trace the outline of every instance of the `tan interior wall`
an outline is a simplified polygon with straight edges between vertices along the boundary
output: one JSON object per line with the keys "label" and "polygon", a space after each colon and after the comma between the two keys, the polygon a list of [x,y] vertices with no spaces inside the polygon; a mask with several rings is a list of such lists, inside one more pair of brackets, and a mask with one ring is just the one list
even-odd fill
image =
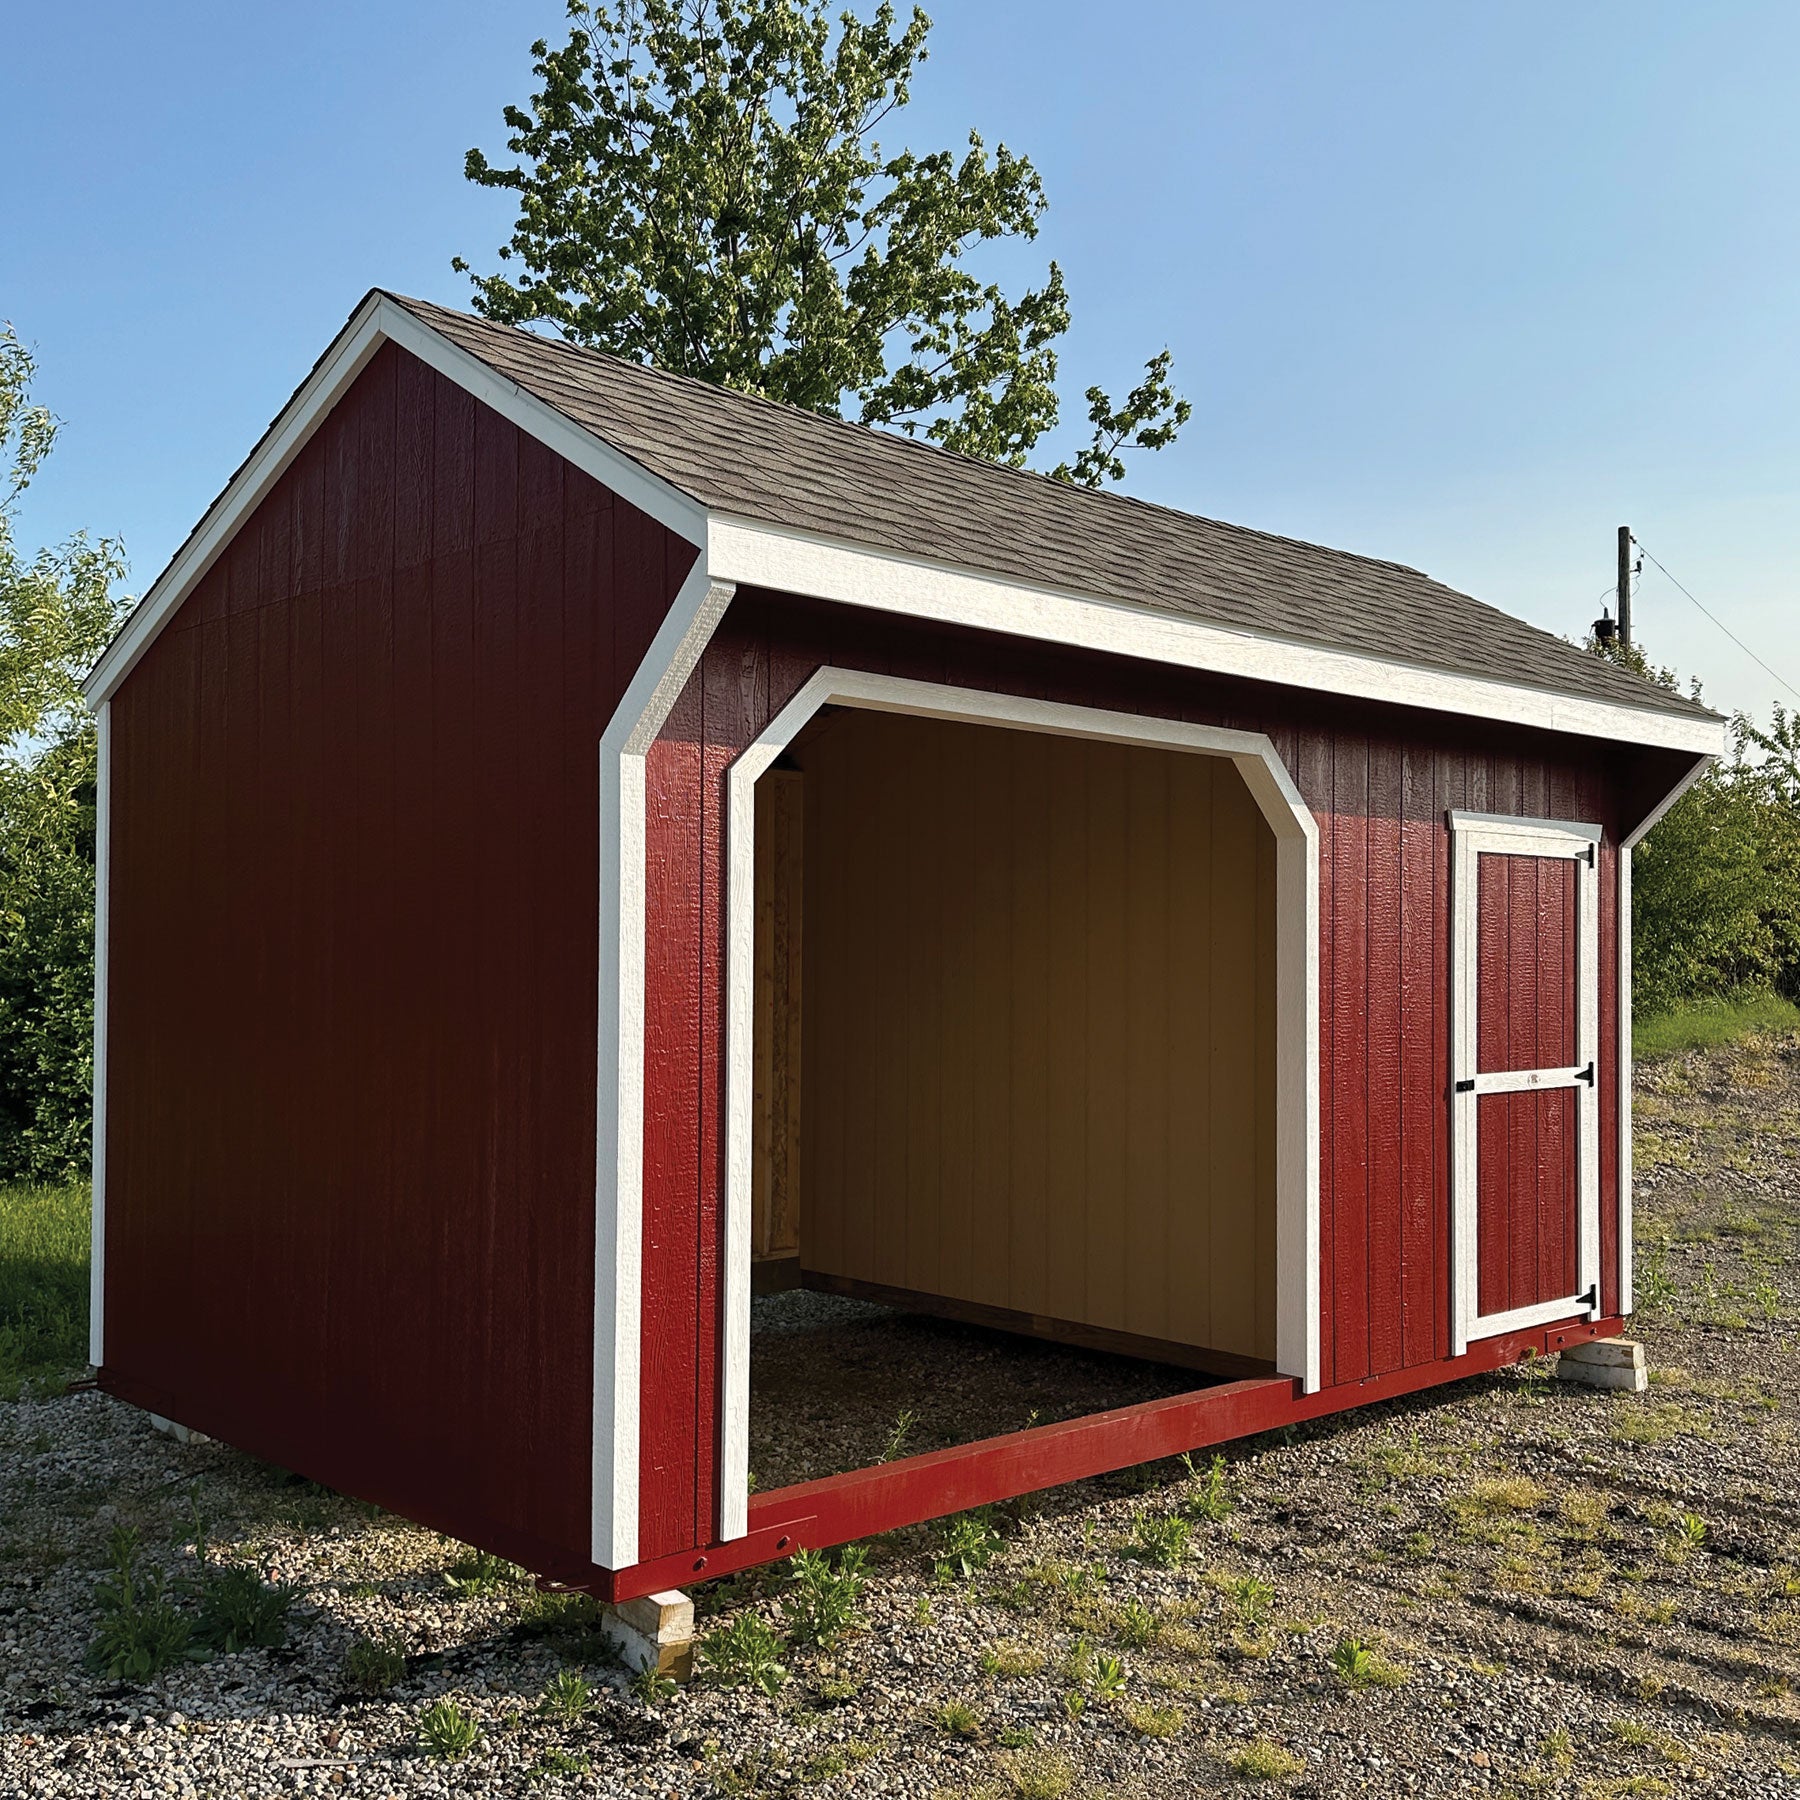
{"label": "tan interior wall", "polygon": [[[1223,759],[851,710],[831,714],[797,750],[804,772],[804,1090],[799,1119],[801,1262],[812,1271],[1263,1359],[1274,1358],[1274,840],[1233,766]],[[769,1142],[778,1108],[768,1105],[762,1135]]]}

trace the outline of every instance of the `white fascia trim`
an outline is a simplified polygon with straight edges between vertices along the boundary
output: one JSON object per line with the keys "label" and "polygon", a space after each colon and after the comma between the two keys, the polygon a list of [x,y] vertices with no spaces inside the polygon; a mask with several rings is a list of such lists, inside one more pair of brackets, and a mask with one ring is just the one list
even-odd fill
{"label": "white fascia trim", "polygon": [[1042,587],[714,513],[708,517],[708,562],[719,579],[1091,650],[1328,693],[1624,742],[1717,754],[1724,748],[1726,724],[1607,701],[1594,700],[1221,626],[1073,591]]}
{"label": "white fascia trim", "polygon": [[700,505],[444,337],[386,296],[374,293],[364,302],[209,510],[201,525],[154,583],[88,677],[82,691],[95,709],[113,694],[166,623],[209,570],[247,516],[258,506],[384,342],[396,343],[636,507],[697,547],[705,543],[705,512]]}
{"label": "white fascia trim", "polygon": [[644,1047],[646,922],[646,757],[725,612],[734,589],[711,579],[702,556],[695,563],[600,741],[599,1003],[598,1008],[592,1427],[592,1559],[610,1570],[628,1567],[638,1560],[641,1337]]}
{"label": "white fascia trim", "polygon": [[728,770],[726,806],[726,1184],[721,1269],[724,1359],[718,1495],[721,1539],[741,1538],[747,1529],[754,1054],[755,784],[814,714],[829,704],[1226,757],[1238,768],[1277,841],[1277,1366],[1313,1393],[1320,1386],[1318,828],[1272,742],[1264,735],[827,667],[817,672]]}
{"label": "white fascia trim", "polygon": [[109,960],[111,783],[110,762],[111,736],[109,704],[98,707],[96,757],[97,779],[95,876],[94,1003],[94,1044],[92,1077],[91,1222],[89,1363],[98,1370],[104,1359],[105,1182],[106,1176],[106,1069]]}

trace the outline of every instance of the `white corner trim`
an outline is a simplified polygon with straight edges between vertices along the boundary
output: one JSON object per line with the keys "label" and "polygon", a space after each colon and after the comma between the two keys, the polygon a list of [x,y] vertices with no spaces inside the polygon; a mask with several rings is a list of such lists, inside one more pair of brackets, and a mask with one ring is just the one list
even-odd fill
{"label": "white corner trim", "polygon": [[1633,1067],[1632,1011],[1632,849],[1628,843],[1619,849],[1617,859],[1617,1036],[1616,1053],[1618,1069],[1617,1112],[1618,1263],[1619,1311],[1623,1317],[1634,1312],[1634,1257],[1632,1193],[1632,1089]]}
{"label": "white corner trim", "polygon": [[1597,700],[1248,631],[1234,630],[1167,612],[989,575],[713,513],[708,519],[708,562],[720,579],[1076,647],[1329,693],[1617,741],[1717,753],[1725,747],[1725,723]]}
{"label": "white corner trim", "polygon": [[[1596,849],[1602,828],[1588,823],[1529,819],[1452,810],[1450,941],[1451,1213],[1450,1308],[1452,1355],[1464,1355],[1471,1342],[1585,1313],[1597,1318],[1600,1271],[1599,1196],[1599,1092],[1597,1079],[1581,1079],[1577,1071],[1597,1072],[1599,1037],[1599,880]],[[1480,1314],[1478,1222],[1479,1150],[1477,1107],[1482,1093],[1513,1091],[1534,1086],[1576,1088],[1577,1293],[1495,1314]],[[1576,863],[1576,1059],[1571,1068],[1481,1076],[1478,1053],[1478,857],[1491,854],[1563,858]]]}
{"label": "white corner trim", "polygon": [[637,1561],[639,1498],[646,873],[645,758],[726,610],[734,589],[710,578],[701,555],[685,581],[600,741],[599,999],[597,1040],[596,1199],[592,1421],[592,1558],[604,1568],[624,1569]]}
{"label": "white corner trim", "polygon": [[106,1118],[106,1072],[110,910],[111,750],[110,705],[102,702],[96,715],[96,803],[94,989],[94,1042],[92,1084],[91,1219],[89,1363],[98,1369],[104,1362]]}
{"label": "white corner trim", "polygon": [[1277,841],[1277,1367],[1314,1392],[1320,1384],[1318,828],[1268,736],[827,667],[819,670],[729,767],[726,806],[726,1184],[721,1269],[724,1356],[718,1498],[721,1539],[741,1538],[747,1530],[753,1114],[755,783],[821,707],[836,705],[1228,757],[1241,773]]}
{"label": "white corner trim", "polygon": [[384,342],[396,343],[633,505],[698,547],[705,542],[705,512],[694,501],[424,324],[417,316],[377,292],[364,301],[144,597],[86,679],[82,692],[95,709],[113,694],[154,639],[216,561],[247,516],[259,505]]}

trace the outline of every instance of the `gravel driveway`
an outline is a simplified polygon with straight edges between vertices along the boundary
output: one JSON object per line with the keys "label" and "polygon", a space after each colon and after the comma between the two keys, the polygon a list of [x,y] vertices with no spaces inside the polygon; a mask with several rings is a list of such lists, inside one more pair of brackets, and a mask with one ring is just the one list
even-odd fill
{"label": "gravel driveway", "polygon": [[[1770,1041],[1658,1063],[1639,1080],[1639,1322],[1656,1377],[1646,1396],[1606,1395],[1518,1370],[1234,1447],[1219,1478],[1166,1463],[1002,1508],[947,1555],[941,1528],[903,1533],[872,1545],[856,1626],[830,1650],[781,1648],[772,1693],[706,1680],[648,1700],[608,1667],[580,1603],[543,1597],[444,1539],[213,1446],[178,1446],[131,1409],[91,1393],[0,1404],[0,1793],[53,1796],[894,1794],[1023,1796],[1236,1793],[1592,1796],[1800,1795],[1800,1345],[1800,1041]],[[233,1561],[295,1588],[284,1644],[212,1655],[137,1684],[87,1669],[110,1546],[121,1525],[141,1533],[141,1567],[180,1584]],[[699,1591],[706,1630],[721,1632],[748,1613],[781,1627],[783,1571]],[[460,1760],[433,1760],[420,1741],[425,1711],[447,1696],[481,1734]],[[592,1692],[564,1685],[560,1713],[539,1698],[566,1669],[581,1669]]]}

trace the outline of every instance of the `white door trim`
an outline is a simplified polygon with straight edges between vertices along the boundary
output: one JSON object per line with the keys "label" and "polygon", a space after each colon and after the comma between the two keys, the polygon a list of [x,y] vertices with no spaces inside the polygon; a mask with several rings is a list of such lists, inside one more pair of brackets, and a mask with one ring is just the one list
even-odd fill
{"label": "white door trim", "polygon": [[[1598,825],[1452,811],[1447,815],[1452,833],[1451,1048],[1451,1353],[1461,1356],[1473,1341],[1582,1314],[1591,1319],[1599,1316],[1598,901]],[[1482,1094],[1561,1088],[1576,1089],[1578,1246],[1576,1294],[1497,1314],[1479,1314],[1477,1106]],[[1570,1068],[1478,1073],[1477,1000],[1478,989],[1477,866],[1482,853],[1565,858],[1577,864],[1576,1061]]]}
{"label": "white door trim", "polygon": [[1268,736],[828,667],[820,669],[732,764],[726,776],[726,1184],[721,1256],[723,1375],[719,1470],[720,1537],[728,1541],[747,1532],[753,1110],[755,783],[822,706],[838,705],[1228,757],[1238,768],[1277,841],[1277,1270],[1277,1369],[1300,1379],[1308,1393],[1320,1387],[1319,1245],[1318,828]]}

